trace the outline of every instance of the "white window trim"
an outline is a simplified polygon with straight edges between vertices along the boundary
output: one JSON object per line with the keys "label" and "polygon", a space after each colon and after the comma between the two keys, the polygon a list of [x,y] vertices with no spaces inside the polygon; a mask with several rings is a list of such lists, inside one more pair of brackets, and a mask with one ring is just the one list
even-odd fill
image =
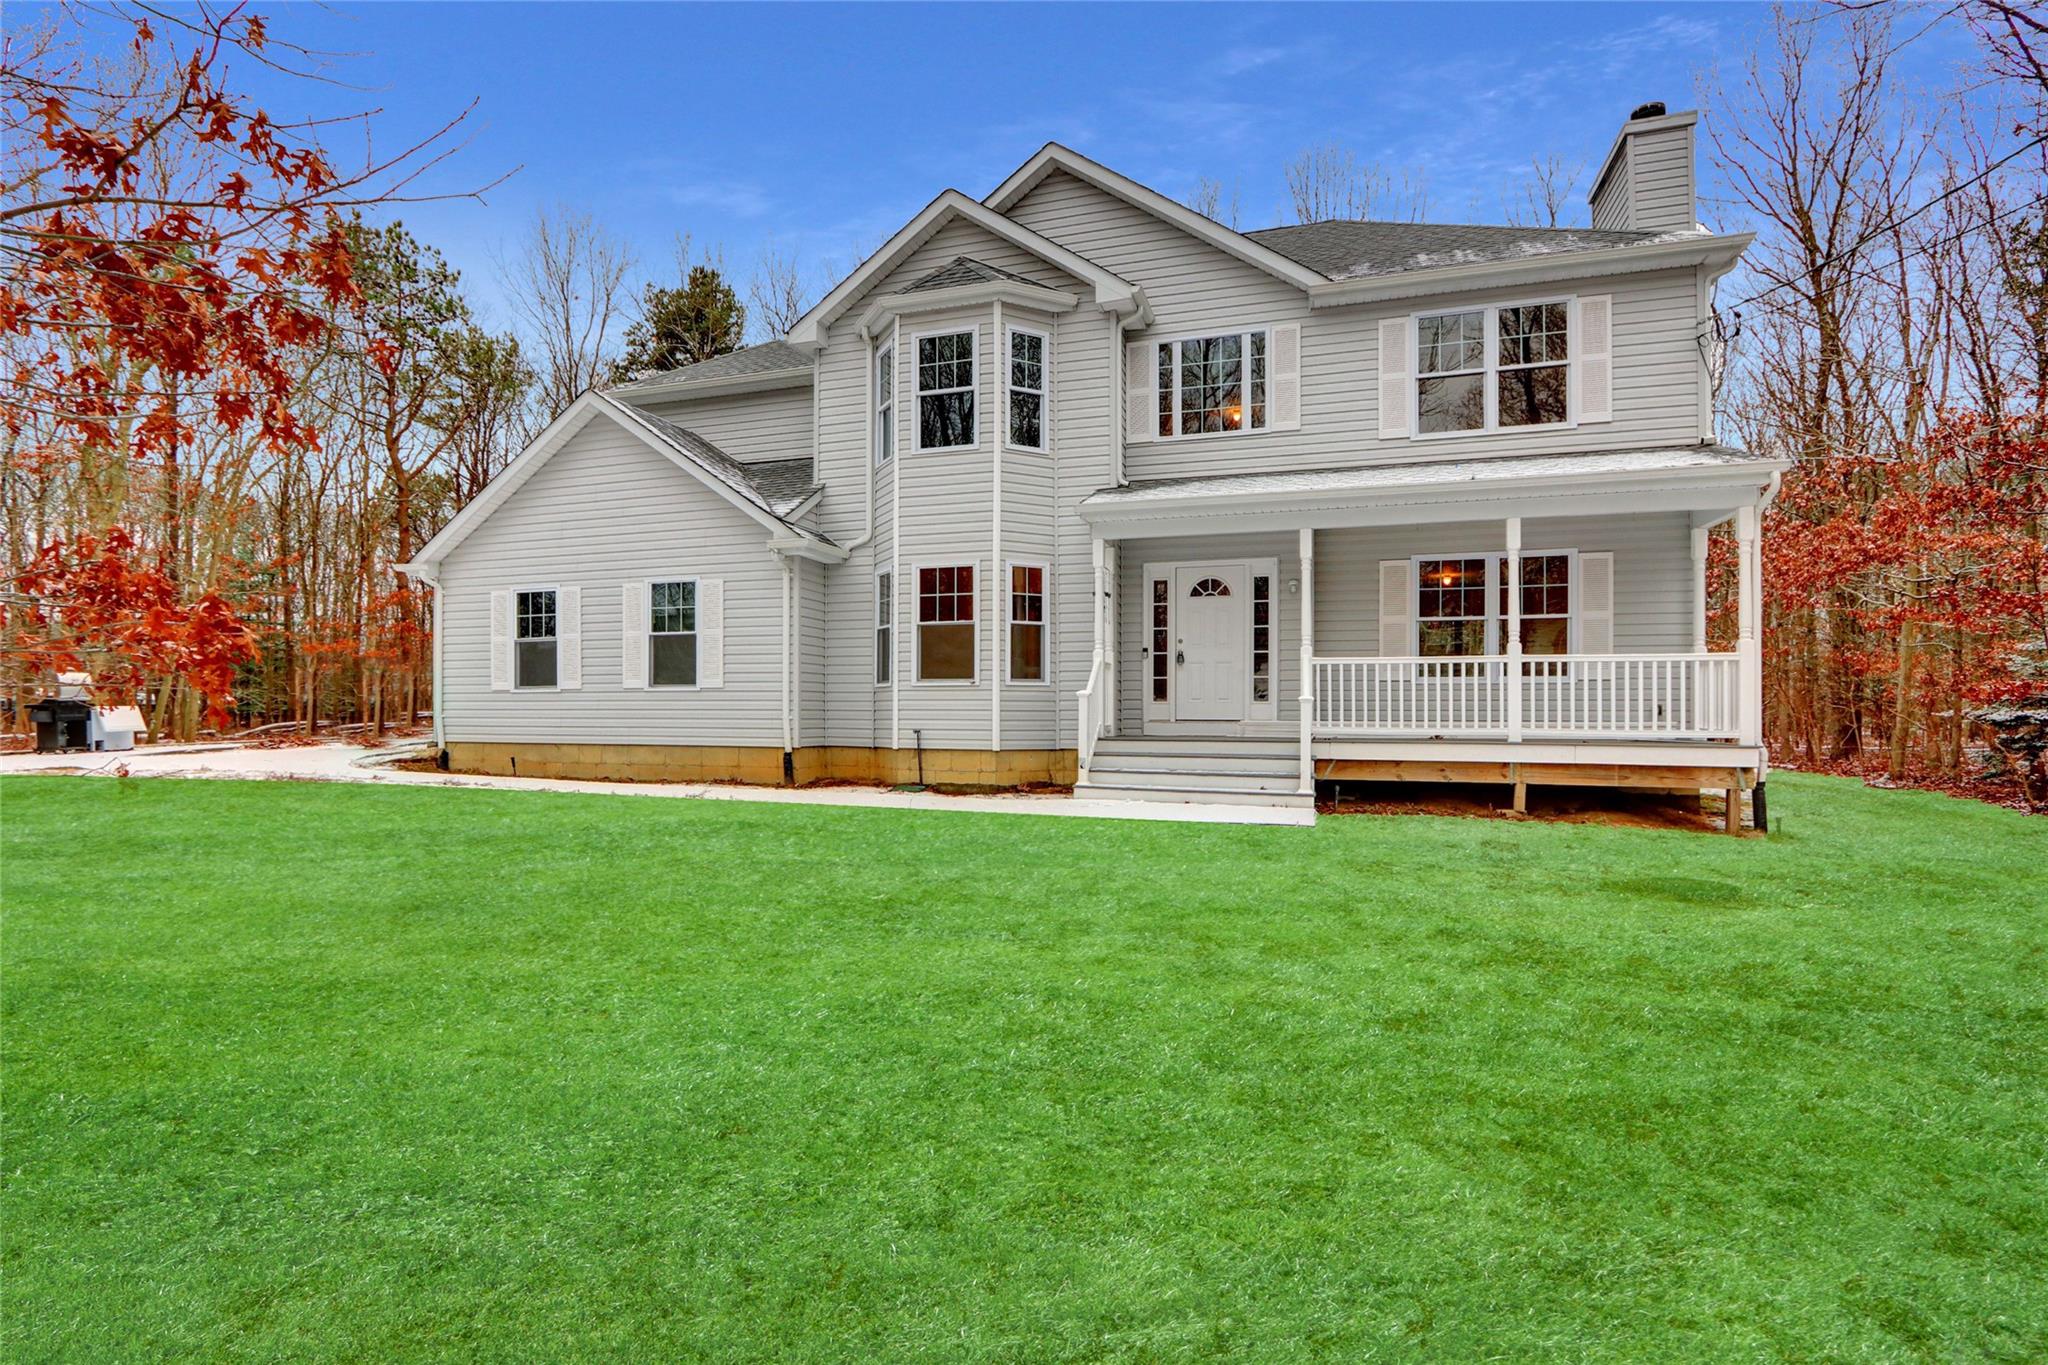
{"label": "white window trim", "polygon": [[[560,611],[561,587],[554,584],[529,584],[511,587],[511,619],[509,623],[513,651],[512,692],[544,694],[563,690],[559,684],[560,668]],[[553,638],[557,648],[557,683],[544,686],[525,685],[520,682],[518,659],[518,648],[521,638],[518,633],[518,599],[521,593],[550,592],[556,595],[556,634]]]}
{"label": "white window trim", "polygon": [[[896,647],[896,623],[900,614],[897,587],[893,568],[878,569],[874,576],[875,584],[871,640],[875,648],[874,661],[881,660],[879,633],[886,629],[889,633],[887,654],[890,676],[886,679],[876,678],[873,683],[876,689],[888,688],[894,685],[900,661]],[[890,620],[885,624],[882,620],[882,610],[885,600],[890,610]],[[888,580],[887,593],[883,589],[884,579]]]}
{"label": "white window trim", "polygon": [[[1579,424],[1580,407],[1579,394],[1581,336],[1577,295],[1548,294],[1532,297],[1420,309],[1408,315],[1408,363],[1412,371],[1407,388],[1410,441],[1432,441],[1576,429]],[[1501,309],[1533,306],[1543,304],[1564,304],[1567,312],[1567,359],[1562,362],[1567,372],[1567,417],[1563,422],[1502,427],[1498,422],[1498,314]],[[1423,373],[1420,366],[1420,320],[1475,311],[1482,313],[1481,369],[1484,424],[1480,428],[1426,434],[1420,430],[1420,383],[1437,376]]]}
{"label": "white window trim", "polygon": [[[1431,658],[1505,658],[1505,616],[1501,610],[1499,584],[1495,578],[1496,570],[1509,556],[1505,549],[1486,550],[1436,551],[1410,556],[1408,657],[1420,658],[1420,631],[1423,620],[1420,614],[1421,562],[1460,559],[1483,559],[1487,562],[1485,652],[1481,655],[1435,656]],[[1524,547],[1518,553],[1523,559],[1562,554],[1568,558],[1568,594],[1569,598],[1567,655],[1579,652],[1581,621],[1579,559],[1580,551],[1574,548]],[[1548,658],[1553,656],[1528,654],[1527,658]]]}
{"label": "white window trim", "polygon": [[[916,442],[914,448],[918,453],[938,453],[979,450],[980,419],[984,414],[979,392],[982,378],[979,345],[981,323],[976,321],[963,325],[946,327],[915,333],[911,337],[913,417],[916,423]],[[928,392],[921,389],[920,366],[917,359],[922,339],[959,335],[963,333],[970,337],[970,384],[964,387],[928,391],[933,395],[966,392],[974,397],[974,422],[972,439],[966,444],[947,446],[924,446],[921,413],[921,400]]]}
{"label": "white window trim", "polygon": [[[898,419],[896,398],[900,382],[900,370],[896,365],[895,345],[893,339],[884,342],[874,350],[869,373],[871,436],[874,463],[877,467],[888,464],[893,458]],[[885,391],[881,382],[881,366],[885,356],[891,361],[890,379]],[[885,408],[890,416],[890,440],[882,440],[882,415]]]}
{"label": "white window trim", "polygon": [[[653,589],[660,584],[685,583],[691,584],[692,620],[701,608],[701,589],[698,576],[689,574],[651,576],[646,582],[647,619],[643,624],[642,634],[646,635],[645,676],[645,689],[650,691],[685,692],[702,690],[701,682],[686,684],[657,684],[654,680],[654,652],[653,643],[658,633],[652,629]],[[688,634],[699,639],[698,677],[702,672],[701,645],[701,630],[694,626],[690,632],[662,632],[658,634]]]}
{"label": "white window trim", "polygon": [[[1172,435],[1157,435],[1157,348],[1164,345],[1179,346],[1187,341],[1206,340],[1234,334],[1229,328],[1192,332],[1182,335],[1146,338],[1154,375],[1153,408],[1149,427],[1154,433],[1149,440],[1159,443],[1224,439],[1272,433],[1273,383],[1273,325],[1265,324],[1235,330],[1243,342],[1241,353],[1241,388],[1247,424],[1234,431],[1176,433]],[[1262,334],[1265,338],[1267,368],[1265,404],[1267,421],[1262,427],[1249,426],[1251,404],[1250,385],[1250,337]],[[1180,423],[1181,365],[1176,351],[1172,410],[1176,426]]]}
{"label": "white window trim", "polygon": [[[980,673],[980,628],[983,614],[980,608],[980,562],[973,560],[964,561],[920,561],[910,566],[913,611],[911,624],[914,634],[912,685],[918,687],[953,688],[978,686]],[[975,573],[974,591],[970,594],[971,624],[974,632],[972,645],[973,675],[965,679],[925,679],[922,674],[922,631],[920,582],[924,569],[969,568]],[[933,622],[937,625],[958,623]]]}
{"label": "white window trim", "polygon": [[[1003,603],[1003,628],[999,646],[1002,657],[998,662],[999,675],[1007,686],[1033,688],[1052,686],[1053,661],[1050,646],[1052,572],[1049,564],[1043,561],[1018,559],[1005,562],[1002,577]],[[1014,594],[1011,588],[1011,571],[1018,568],[1036,568],[1042,572],[1040,598],[1045,613],[1039,622],[1027,623],[1038,625],[1041,630],[1041,659],[1043,676],[1036,679],[1022,679],[1011,676],[1009,643],[1013,624]]]}
{"label": "white window trim", "polygon": [[[1046,439],[1049,433],[1051,414],[1050,397],[1052,358],[1052,344],[1049,332],[1038,327],[1009,323],[1005,326],[1003,377],[1004,400],[1002,406],[1006,449],[1045,454],[1050,447]],[[1035,337],[1041,344],[1041,364],[1040,387],[1035,390],[1015,387],[1012,382],[1013,373],[1012,346],[1014,337],[1020,334]],[[1026,445],[1015,440],[1011,425],[1011,396],[1017,392],[1036,393],[1040,401],[1040,444]]]}

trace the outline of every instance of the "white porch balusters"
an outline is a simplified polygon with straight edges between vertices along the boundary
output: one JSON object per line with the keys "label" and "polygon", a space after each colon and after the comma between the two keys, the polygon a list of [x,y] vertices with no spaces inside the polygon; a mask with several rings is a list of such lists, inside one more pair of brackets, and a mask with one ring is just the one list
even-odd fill
{"label": "white porch balusters", "polygon": [[1739,557],[1738,612],[1738,647],[1740,700],[1738,741],[1747,746],[1761,742],[1760,564],[1757,508],[1753,505],[1739,508],[1736,519]]}
{"label": "white porch balusters", "polygon": [[1506,638],[1505,643],[1506,666],[1503,682],[1503,697],[1508,741],[1517,744],[1523,739],[1523,684],[1521,624],[1522,604],[1521,581],[1522,519],[1517,516],[1506,518],[1505,525],[1507,592]]}
{"label": "white porch balusters", "polygon": [[1313,737],[1316,701],[1314,650],[1315,594],[1314,563],[1314,530],[1304,526],[1299,534],[1301,600],[1300,693],[1298,701],[1300,737],[1300,793],[1314,797]]}
{"label": "white porch balusters", "polygon": [[1105,540],[1099,536],[1092,539],[1091,614],[1093,641],[1090,670],[1086,684],[1077,695],[1077,779],[1085,782],[1108,703],[1106,669],[1107,649],[1108,558]]}

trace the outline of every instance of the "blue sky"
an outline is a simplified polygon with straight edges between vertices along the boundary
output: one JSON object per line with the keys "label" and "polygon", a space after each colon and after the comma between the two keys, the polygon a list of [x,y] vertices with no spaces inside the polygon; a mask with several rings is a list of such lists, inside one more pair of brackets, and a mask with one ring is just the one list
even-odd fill
{"label": "blue sky", "polygon": [[1698,76],[1725,52],[1745,46],[1767,13],[1753,5],[920,5],[404,4],[272,6],[272,35],[348,56],[334,73],[363,89],[342,90],[244,73],[275,116],[381,105],[380,145],[394,147],[477,101],[464,151],[430,178],[443,191],[512,176],[482,202],[412,205],[402,216],[458,264],[487,313],[496,307],[493,261],[539,204],[559,201],[590,211],[633,244],[646,271],[665,272],[679,231],[723,252],[741,287],[765,245],[797,257],[818,286],[859,258],[946,186],[981,196],[1047,140],[1059,140],[1178,198],[1202,175],[1239,189],[1245,228],[1284,221],[1284,163],[1308,145],[1336,141],[1369,159],[1425,172],[1432,219],[1501,222],[1505,200],[1532,156],[1558,153],[1594,168],[1627,111],[1646,99],[1693,108]]}

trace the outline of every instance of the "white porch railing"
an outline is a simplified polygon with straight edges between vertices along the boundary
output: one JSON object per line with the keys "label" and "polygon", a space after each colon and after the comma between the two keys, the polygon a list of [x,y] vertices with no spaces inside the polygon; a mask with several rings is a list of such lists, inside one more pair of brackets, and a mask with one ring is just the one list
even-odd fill
{"label": "white porch railing", "polygon": [[1096,742],[1102,731],[1106,711],[1107,691],[1104,678],[1105,668],[1103,656],[1098,653],[1094,658],[1087,682],[1077,695],[1078,705],[1078,766],[1081,775],[1085,775],[1091,764]]}
{"label": "white porch railing", "polygon": [[1504,738],[1519,732],[1522,737],[1597,739],[1735,739],[1740,731],[1739,656],[1733,653],[1524,656],[1519,679],[1511,678],[1507,658],[1319,658],[1314,660],[1314,733],[1327,737]]}

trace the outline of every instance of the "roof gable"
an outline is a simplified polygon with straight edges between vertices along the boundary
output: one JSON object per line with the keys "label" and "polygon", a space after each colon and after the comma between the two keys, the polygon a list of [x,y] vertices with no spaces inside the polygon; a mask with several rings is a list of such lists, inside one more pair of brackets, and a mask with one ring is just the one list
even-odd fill
{"label": "roof gable", "polygon": [[1276,278],[1304,289],[1323,282],[1324,276],[1250,236],[1224,226],[1135,181],[1057,143],[1048,143],[985,199],[987,207],[1004,214],[1050,173],[1061,171],[1139,209]]}
{"label": "roof gable", "polygon": [[701,436],[674,423],[631,408],[599,392],[591,390],[572,404],[401,569],[431,578],[437,566],[595,418],[607,419],[651,448],[776,535],[817,539],[788,521],[813,490],[811,478],[790,468],[810,461],[776,461],[763,466],[758,476]]}
{"label": "roof gable", "polygon": [[1143,292],[1134,285],[1058,243],[1016,223],[953,189],[944,191],[800,319],[787,338],[795,346],[815,348],[822,345],[827,329],[872,289],[884,282],[921,246],[950,222],[965,220],[1090,286],[1097,304],[1113,312],[1141,312],[1144,308]]}

